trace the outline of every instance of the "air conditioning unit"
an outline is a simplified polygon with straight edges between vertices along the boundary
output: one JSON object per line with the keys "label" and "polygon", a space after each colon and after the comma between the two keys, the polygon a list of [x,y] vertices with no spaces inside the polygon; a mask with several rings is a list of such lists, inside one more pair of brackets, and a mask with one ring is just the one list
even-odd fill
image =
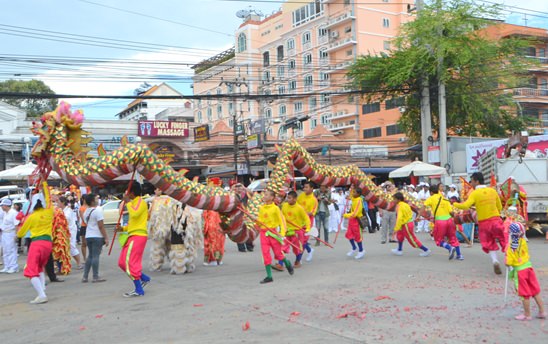
{"label": "air conditioning unit", "polygon": [[353,128],[353,130],[357,130],[355,131],[359,130],[359,125],[354,125]]}
{"label": "air conditioning unit", "polygon": [[338,31],[334,31],[330,32],[330,37],[333,38],[338,38],[339,36],[339,35]]}

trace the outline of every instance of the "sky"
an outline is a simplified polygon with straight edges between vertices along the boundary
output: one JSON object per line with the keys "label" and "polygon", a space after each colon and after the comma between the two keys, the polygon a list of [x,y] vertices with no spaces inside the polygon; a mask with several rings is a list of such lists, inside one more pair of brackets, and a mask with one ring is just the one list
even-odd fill
{"label": "sky", "polygon": [[[183,94],[192,95],[190,78],[192,74],[191,65],[234,46],[234,32],[243,21],[235,15],[238,10],[253,9],[268,15],[280,8],[282,1],[262,0],[251,1],[237,0],[78,0],[27,0],[9,1],[0,1],[2,8],[0,15],[0,80],[15,78],[33,78],[43,80],[56,94],[119,95],[132,95],[134,90],[145,81],[151,84],[158,84],[160,77]],[[503,13],[509,23],[548,29],[548,0],[491,0],[505,5]],[[130,100],[72,99],[71,103],[77,108],[83,109],[87,118],[111,119],[128,104]],[[67,67],[67,58],[72,59]]]}

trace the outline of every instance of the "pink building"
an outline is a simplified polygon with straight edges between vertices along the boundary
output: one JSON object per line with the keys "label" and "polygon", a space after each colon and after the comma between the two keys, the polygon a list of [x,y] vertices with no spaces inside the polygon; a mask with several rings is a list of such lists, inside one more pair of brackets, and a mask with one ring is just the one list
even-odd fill
{"label": "pink building", "polygon": [[[390,150],[402,147],[403,136],[396,125],[400,115],[397,99],[381,104],[365,104],[359,95],[344,94],[347,82],[346,71],[359,55],[386,52],[390,49],[390,40],[395,37],[401,24],[413,18],[408,12],[408,4],[412,7],[414,0],[380,0],[372,4],[343,0],[314,0],[307,4],[290,2],[284,3],[279,11],[263,19],[253,13],[243,13],[244,21],[235,32],[235,48],[195,65],[194,95],[212,95],[211,99],[197,102],[195,108],[195,122],[214,125],[219,121],[224,121],[232,128],[234,117],[238,121],[263,119],[266,131],[272,136],[286,139],[291,135],[279,129],[279,124],[292,117],[311,118],[299,124],[293,133],[296,137],[306,136],[321,124],[333,133],[337,142],[359,142],[389,146]],[[241,98],[228,100],[215,97],[224,94],[241,94]],[[273,98],[248,98],[247,94],[252,95],[262,94],[281,95]]]}

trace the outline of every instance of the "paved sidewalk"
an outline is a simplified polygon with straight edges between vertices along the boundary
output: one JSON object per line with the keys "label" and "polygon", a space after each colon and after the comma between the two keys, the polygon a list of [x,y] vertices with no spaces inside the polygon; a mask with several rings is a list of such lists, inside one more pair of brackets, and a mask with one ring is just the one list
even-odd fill
{"label": "paved sidewalk", "polygon": [[[64,278],[66,282],[49,284],[47,291],[50,302],[41,306],[27,303],[36,296],[30,284],[21,274],[0,275],[0,330],[2,343],[201,343],[429,343],[548,343],[548,322],[536,319],[525,324],[512,319],[521,310],[521,304],[517,296],[510,292],[508,304],[504,305],[504,276],[494,276],[489,257],[481,251],[479,244],[464,249],[465,261],[448,261],[446,250],[436,247],[426,234],[419,234],[419,238],[435,253],[427,258],[418,257],[419,251],[404,244],[404,256],[398,257],[389,254],[395,244],[380,245],[378,234],[365,234],[366,257],[359,262],[345,256],[350,246],[341,232],[334,250],[317,246],[313,261],[296,270],[295,275],[274,271],[274,282],[265,286],[258,283],[265,276],[259,249],[252,253],[239,253],[234,243],[227,241],[225,263],[219,267],[204,267],[200,256],[197,271],[181,276],[170,275],[167,271],[151,273],[152,281],[144,298],[124,299],[121,294],[132,289],[132,283],[116,266],[119,247],[115,247],[111,256],[104,252],[101,258],[101,274],[108,282],[82,284],[80,270]],[[531,257],[542,287],[544,300],[548,302],[548,247],[543,238],[534,238],[529,241]],[[27,256],[20,256],[19,261],[22,267]],[[144,264],[147,272],[148,250]]]}

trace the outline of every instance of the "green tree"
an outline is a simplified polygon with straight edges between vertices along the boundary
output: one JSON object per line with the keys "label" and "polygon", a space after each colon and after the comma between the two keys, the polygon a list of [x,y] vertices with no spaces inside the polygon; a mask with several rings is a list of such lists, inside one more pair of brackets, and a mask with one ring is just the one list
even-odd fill
{"label": "green tree", "polygon": [[[45,99],[32,96],[30,97],[23,97],[23,96],[15,98],[11,97],[0,97],[0,100],[14,106],[21,108],[27,112],[27,117],[39,117],[44,113],[55,109],[58,103],[57,99]],[[15,93],[34,94],[38,95],[45,94],[55,94],[43,81],[37,80],[33,80],[27,81],[10,79],[6,81],[0,82],[0,93]]]}
{"label": "green tree", "polygon": [[352,88],[362,90],[366,101],[376,101],[405,96],[405,109],[398,123],[413,142],[420,142],[420,85],[423,77],[427,79],[430,92],[433,128],[438,127],[439,117],[437,85],[440,78],[445,81],[447,93],[447,128],[455,134],[489,136],[503,136],[514,130],[523,130],[531,120],[517,115],[516,104],[512,97],[511,88],[526,84],[527,66],[531,65],[523,55],[524,48],[531,44],[530,40],[523,38],[493,39],[486,34],[489,27],[501,23],[490,18],[498,18],[500,12],[497,6],[478,5],[460,0],[446,1],[436,0],[427,5],[415,20],[402,25],[399,36],[392,41],[393,50],[389,54],[360,56],[348,72]]}

